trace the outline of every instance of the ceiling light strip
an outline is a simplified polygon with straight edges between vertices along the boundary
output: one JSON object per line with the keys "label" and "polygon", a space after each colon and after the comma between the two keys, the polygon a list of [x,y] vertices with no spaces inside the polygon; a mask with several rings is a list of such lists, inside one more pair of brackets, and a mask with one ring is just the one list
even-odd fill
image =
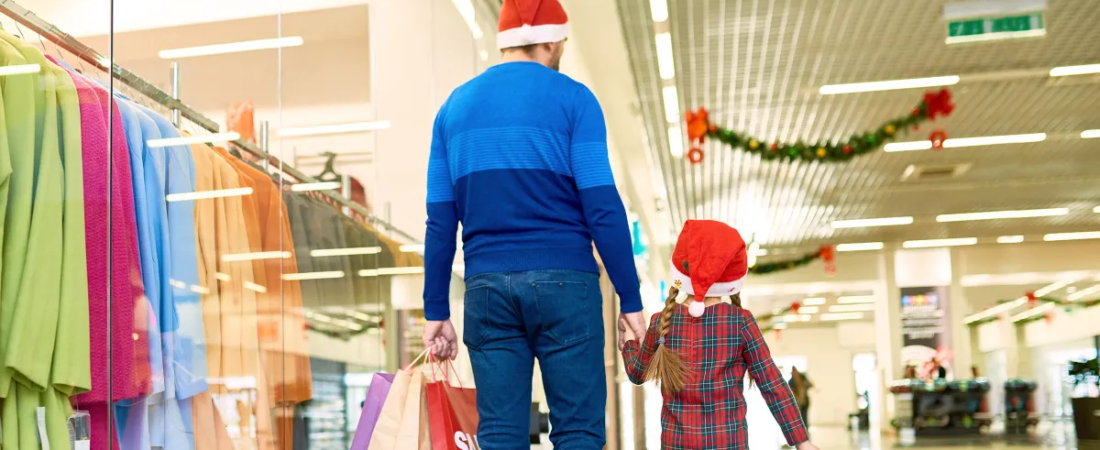
{"label": "ceiling light strip", "polygon": [[382,249],[381,247],[361,247],[357,248],[324,249],[310,250],[310,257],[329,257],[344,256],[367,255],[377,254],[381,253]]}
{"label": "ceiling light strip", "polygon": [[964,322],[968,324],[984,320],[998,315],[1024,305],[1028,303],[1029,299],[1025,296],[1010,302],[1004,303],[964,318]]}
{"label": "ceiling light strip", "polygon": [[275,259],[287,259],[292,256],[290,252],[284,251],[273,251],[269,252],[262,252],[239,254],[228,254],[223,256],[222,260],[226,262],[234,262],[260,260]]}
{"label": "ceiling light strip", "polygon": [[291,190],[295,192],[302,192],[319,191],[334,190],[342,188],[342,184],[336,180],[331,182],[303,183],[291,185]]}
{"label": "ceiling light strip", "polygon": [[948,86],[956,84],[960,81],[960,77],[955,75],[947,76],[924,78],[895,80],[829,85],[822,86],[819,92],[823,95],[830,95],[894,90],[924,88],[940,86]]}
{"label": "ceiling light strip", "polygon": [[325,272],[295,273],[282,274],[282,279],[286,281],[299,281],[312,280],[335,279],[343,278],[345,276],[345,272],[341,271],[329,271]]}
{"label": "ceiling light strip", "polygon": [[997,238],[997,242],[1001,244],[1012,244],[1024,242],[1025,238],[1021,235],[1012,235],[1010,236],[1001,236]]}
{"label": "ceiling light strip", "polygon": [[252,188],[236,188],[210,191],[203,191],[187,193],[168,194],[165,198],[167,202],[176,202],[209,199],[230,197],[250,195],[254,192]]}
{"label": "ceiling light strip", "polygon": [[818,306],[825,305],[827,301],[822,297],[810,297],[812,298],[807,298],[802,301],[802,306]]}
{"label": "ceiling light strip", "polygon": [[903,242],[903,248],[911,249],[930,248],[977,245],[978,239],[975,237],[969,237],[967,238],[935,239],[927,240],[915,240]]}
{"label": "ceiling light strip", "polygon": [[304,43],[303,38],[298,36],[256,40],[176,49],[162,50],[158,54],[161,59],[174,59],[232,53],[300,46]]}
{"label": "ceiling light strip", "polygon": [[676,73],[674,55],[671,34],[667,32],[655,34],[655,42],[657,57],[659,75],[664,80],[670,80],[674,78]]}
{"label": "ceiling light strip", "polygon": [[1100,138],[1100,129],[1089,130],[1083,131],[1080,135],[1082,139]]}
{"label": "ceiling light strip", "polygon": [[669,17],[669,13],[667,0],[650,0],[650,6],[652,18],[653,21],[658,23],[667,21]]}
{"label": "ceiling light strip", "polygon": [[1028,218],[1060,216],[1068,214],[1069,208],[1051,208],[1049,209],[1021,210],[1013,211],[1000,211],[973,213],[943,214],[936,217],[937,222],[956,222],[1005,219]]}
{"label": "ceiling light strip", "polygon": [[865,295],[863,296],[843,296],[838,298],[837,302],[840,304],[867,304],[874,303],[874,296],[870,295]]}
{"label": "ceiling light strip", "polygon": [[884,242],[869,242],[867,243],[853,243],[839,244],[835,246],[836,251],[841,252],[872,251],[884,249]]}
{"label": "ceiling light strip", "polygon": [[823,321],[839,321],[858,320],[864,318],[864,314],[859,312],[853,312],[849,313],[829,313],[821,314],[819,318]]}
{"label": "ceiling light strip", "polygon": [[1070,76],[1074,75],[1093,74],[1100,73],[1100,64],[1091,64],[1087,65],[1066,66],[1051,68],[1050,75],[1051,77]]}
{"label": "ceiling light strip", "polygon": [[1010,321],[1014,323],[1033,318],[1043,314],[1055,308],[1055,303],[1046,303],[1018,314],[1011,317]]}
{"label": "ceiling light strip", "polygon": [[397,268],[389,268],[361,270],[357,273],[361,277],[373,277],[382,276],[403,275],[424,274],[424,267],[399,267]]}
{"label": "ceiling light strip", "polygon": [[174,146],[181,146],[185,145],[231,141],[240,139],[240,134],[236,132],[224,133],[196,136],[183,136],[174,138],[154,139],[146,141],[146,145],[151,148],[160,148]]}
{"label": "ceiling light strip", "polygon": [[400,251],[408,253],[419,253],[425,251],[425,246],[422,244],[406,244],[400,246]]}
{"label": "ceiling light strip", "polygon": [[1098,284],[1076,292],[1067,296],[1067,300],[1072,301],[1078,301],[1087,298],[1100,291],[1100,284]]}
{"label": "ceiling light strip", "polygon": [[866,219],[844,220],[836,221],[832,222],[832,228],[859,228],[864,227],[893,226],[908,225],[913,223],[913,217],[893,217]]}
{"label": "ceiling light strip", "polygon": [[1094,239],[1100,239],[1100,231],[1096,231],[1094,232],[1059,233],[1046,234],[1044,237],[1044,241],[1052,242],[1057,241],[1083,240]]}

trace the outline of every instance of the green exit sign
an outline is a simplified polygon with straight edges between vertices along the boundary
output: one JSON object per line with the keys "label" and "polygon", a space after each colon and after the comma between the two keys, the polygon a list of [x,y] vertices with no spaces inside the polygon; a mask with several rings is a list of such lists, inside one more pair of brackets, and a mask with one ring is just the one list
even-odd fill
{"label": "green exit sign", "polygon": [[948,23],[948,36],[945,43],[950,44],[1018,38],[1044,36],[1046,33],[1043,13],[1031,13],[1027,14],[992,18],[972,18],[961,20],[953,20]]}

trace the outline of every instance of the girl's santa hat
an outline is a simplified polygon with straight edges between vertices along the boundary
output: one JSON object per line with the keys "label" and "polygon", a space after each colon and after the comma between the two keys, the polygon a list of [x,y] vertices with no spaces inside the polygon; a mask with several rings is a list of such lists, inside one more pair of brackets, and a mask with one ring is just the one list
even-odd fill
{"label": "girl's santa hat", "polygon": [[497,40],[499,49],[519,47],[533,44],[552,43],[565,40],[568,34],[568,17],[559,0],[504,0],[500,12]]}
{"label": "girl's santa hat", "polygon": [[689,220],[685,224],[681,232],[672,256],[672,280],[681,292],[695,296],[689,307],[690,314],[694,317],[701,317],[705,311],[705,298],[731,296],[741,291],[748,270],[746,244],[737,230],[721,222],[700,220]]}

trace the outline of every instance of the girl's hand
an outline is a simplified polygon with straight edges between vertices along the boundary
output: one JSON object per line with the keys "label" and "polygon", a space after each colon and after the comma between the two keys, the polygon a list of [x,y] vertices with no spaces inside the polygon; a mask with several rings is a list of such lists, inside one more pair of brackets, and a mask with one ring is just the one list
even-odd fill
{"label": "girl's hand", "polygon": [[627,322],[623,316],[618,320],[619,340],[619,350],[622,351],[625,347],[626,342],[636,340],[636,337],[632,327]]}
{"label": "girl's hand", "polygon": [[807,441],[800,444],[795,448],[798,450],[820,450],[820,449],[810,442],[808,441]]}

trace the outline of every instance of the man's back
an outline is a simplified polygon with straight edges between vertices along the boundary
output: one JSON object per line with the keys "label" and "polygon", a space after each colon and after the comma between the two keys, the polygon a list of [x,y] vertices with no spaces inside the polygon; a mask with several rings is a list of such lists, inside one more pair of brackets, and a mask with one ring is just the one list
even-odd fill
{"label": "man's back", "polygon": [[462,222],[466,277],[486,273],[556,269],[598,272],[591,246],[594,238],[618,290],[632,306],[638,290],[623,206],[616,190],[608,160],[604,119],[595,97],[585,86],[539,63],[514,62],[498,65],[454,91],[436,118],[428,176],[428,234],[427,238],[425,308],[429,320],[450,317],[446,307],[450,269],[454,251],[454,226]]}

